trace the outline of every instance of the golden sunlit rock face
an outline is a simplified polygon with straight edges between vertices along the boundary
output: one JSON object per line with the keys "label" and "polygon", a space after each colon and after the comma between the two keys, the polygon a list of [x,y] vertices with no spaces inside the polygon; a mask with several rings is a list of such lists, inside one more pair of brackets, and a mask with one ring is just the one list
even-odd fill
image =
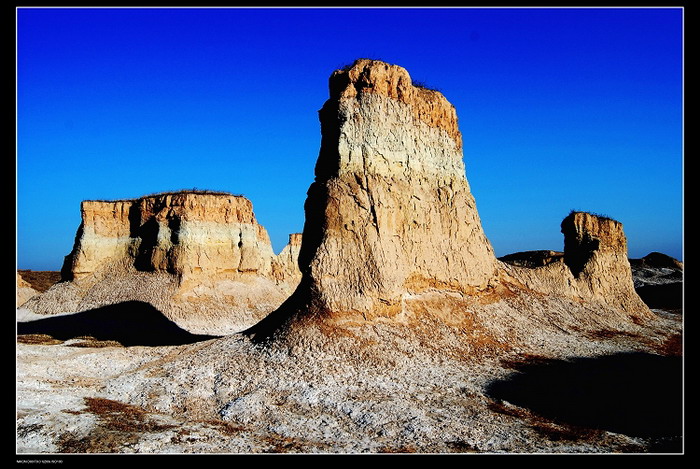
{"label": "golden sunlit rock face", "polygon": [[308,193],[304,239],[300,256],[303,273],[307,275],[319,309],[337,312],[350,312],[373,315],[379,311],[389,311],[400,302],[403,295],[442,285],[464,292],[485,289],[496,277],[497,264],[492,247],[484,234],[473,197],[466,179],[455,109],[439,92],[413,86],[408,72],[403,68],[378,61],[358,60],[348,69],[335,71],[330,79],[330,98],[320,111],[322,142],[316,169],[316,179]]}
{"label": "golden sunlit rock face", "polygon": [[81,206],[82,224],[73,254],[66,259],[65,272],[76,278],[101,273],[110,274],[104,268],[106,264],[116,264],[142,271],[160,271],[187,276],[199,273],[211,275],[252,272],[265,276],[269,275],[274,255],[267,232],[256,221],[250,201],[241,196],[184,192],[149,196],[129,201],[84,201]]}

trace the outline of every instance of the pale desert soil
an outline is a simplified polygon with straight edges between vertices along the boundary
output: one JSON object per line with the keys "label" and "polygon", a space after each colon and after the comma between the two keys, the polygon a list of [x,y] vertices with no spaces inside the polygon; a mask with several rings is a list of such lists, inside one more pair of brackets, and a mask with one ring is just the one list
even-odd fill
{"label": "pale desert soil", "polygon": [[[420,329],[380,323],[334,335],[315,327],[305,328],[294,341],[256,345],[241,334],[171,346],[122,345],[117,341],[79,337],[57,340],[41,334],[20,334],[16,350],[17,433],[16,448],[18,455],[66,453],[178,453],[254,454],[274,452],[323,453],[611,453],[681,452],[680,356],[682,316],[655,309],[657,321],[626,333],[578,336],[552,329],[542,332],[522,346],[505,350],[483,346],[464,346],[459,335],[439,323],[424,320]],[[17,325],[30,324],[37,316],[19,309]]]}

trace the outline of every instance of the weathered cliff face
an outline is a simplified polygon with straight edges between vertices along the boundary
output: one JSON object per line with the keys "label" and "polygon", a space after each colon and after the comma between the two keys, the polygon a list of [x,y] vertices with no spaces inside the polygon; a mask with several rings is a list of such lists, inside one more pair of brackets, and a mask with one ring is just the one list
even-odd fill
{"label": "weathered cliff face", "polygon": [[330,78],[330,98],[320,111],[322,139],[315,180],[308,192],[304,241],[300,255],[300,264],[307,281],[306,287],[316,310],[370,316],[395,314],[403,295],[441,286],[466,293],[486,289],[496,276],[496,260],[490,244],[483,232],[473,196],[466,179],[462,155],[462,141],[454,108],[439,92],[413,86],[408,72],[400,67],[373,60],[358,60],[349,69],[336,71]]}
{"label": "weathered cliff face", "polygon": [[[42,314],[84,310],[127,301],[146,301],[183,327],[202,333],[235,332],[253,324],[283,303],[298,281],[289,265],[295,252],[284,252],[284,264],[274,254],[267,231],[256,220],[251,202],[243,197],[229,194],[190,191],[155,195],[132,200],[112,201],[86,201],[81,204],[82,221],[72,252],[66,257],[62,271],[63,282],[24,306]],[[276,275],[281,264],[285,266],[284,275]]]}
{"label": "weathered cliff face", "polygon": [[17,273],[16,278],[16,306],[18,307],[24,304],[30,299],[40,293],[36,290]]}
{"label": "weathered cliff face", "polygon": [[583,295],[631,311],[647,309],[635,291],[631,268],[627,254],[627,242],[622,223],[611,219],[583,212],[573,212],[561,223],[561,229],[564,236],[564,262],[569,268],[576,280],[576,284]]}
{"label": "weathered cliff face", "polygon": [[253,273],[264,276],[269,275],[274,256],[267,232],[255,219],[251,202],[243,197],[226,194],[192,193],[183,192],[143,197],[135,200],[117,201],[84,201],[81,205],[82,222],[73,251],[66,259],[63,270],[64,279],[79,279],[91,275],[113,275],[113,268],[133,269],[146,272],[157,271],[186,276],[200,273],[213,275]]}
{"label": "weathered cliff face", "polygon": [[299,256],[302,240],[302,233],[294,233],[289,235],[289,241],[277,257],[273,260],[272,267],[272,277],[281,285],[285,286],[291,294],[299,283],[301,279],[301,272],[299,266]]}

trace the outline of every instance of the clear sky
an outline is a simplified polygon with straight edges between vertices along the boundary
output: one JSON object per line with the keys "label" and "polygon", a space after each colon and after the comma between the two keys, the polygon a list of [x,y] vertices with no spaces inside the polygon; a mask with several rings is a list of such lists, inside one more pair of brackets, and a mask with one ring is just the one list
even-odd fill
{"label": "clear sky", "polygon": [[456,108],[464,142],[464,161],[484,229],[498,256],[525,250],[564,249],[559,223],[572,209],[600,213],[623,222],[631,258],[657,251],[682,259],[683,179],[683,10],[678,8],[560,9],[412,9],[238,9],[144,8],[140,9],[18,8],[17,13],[17,268],[57,271],[71,249],[80,220],[81,200],[134,198],[161,191],[198,188],[243,194],[252,201],[258,221],[268,229],[276,253],[286,244],[289,233],[303,231],[303,205],[320,145],[318,111],[328,97],[327,79],[334,70],[359,58],[374,58],[405,67],[413,78],[440,90]]}

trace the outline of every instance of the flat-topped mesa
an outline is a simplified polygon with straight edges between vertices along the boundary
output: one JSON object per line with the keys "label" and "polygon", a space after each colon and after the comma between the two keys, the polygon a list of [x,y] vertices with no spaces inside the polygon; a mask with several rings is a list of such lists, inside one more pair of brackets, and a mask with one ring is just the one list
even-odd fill
{"label": "flat-topped mesa", "polygon": [[182,191],[145,196],[137,199],[113,201],[86,201],[81,204],[82,221],[71,253],[66,257],[62,271],[62,281],[41,295],[29,300],[24,306],[37,314],[51,314],[83,311],[131,301],[147,302],[182,327],[192,332],[210,334],[228,334],[248,328],[281,305],[295,287],[298,279],[291,274],[279,279],[273,275],[273,264],[278,262],[266,231],[256,220],[251,201],[241,196],[211,191]]}
{"label": "flat-topped mesa", "polygon": [[224,193],[178,192],[147,196],[131,200],[109,201],[84,201],[81,205],[82,221],[73,251],[66,258],[62,272],[64,280],[77,279],[90,275],[99,275],[101,270],[118,268],[142,271],[161,271],[185,276],[198,273],[214,274],[252,272],[264,275],[269,273],[274,256],[267,233],[256,221],[250,201],[243,197]]}
{"label": "flat-topped mesa", "polygon": [[413,86],[409,75],[403,68],[378,61],[361,59],[348,68],[334,72],[330,79],[330,98],[319,112],[322,136],[315,181],[310,188],[305,206],[306,218],[299,261],[304,278],[305,295],[314,305],[313,310],[366,317],[390,316],[399,311],[402,296],[431,289],[446,289],[467,292],[486,290],[496,276],[496,259],[492,248],[485,236],[465,174],[461,137],[454,108],[439,92]]}

